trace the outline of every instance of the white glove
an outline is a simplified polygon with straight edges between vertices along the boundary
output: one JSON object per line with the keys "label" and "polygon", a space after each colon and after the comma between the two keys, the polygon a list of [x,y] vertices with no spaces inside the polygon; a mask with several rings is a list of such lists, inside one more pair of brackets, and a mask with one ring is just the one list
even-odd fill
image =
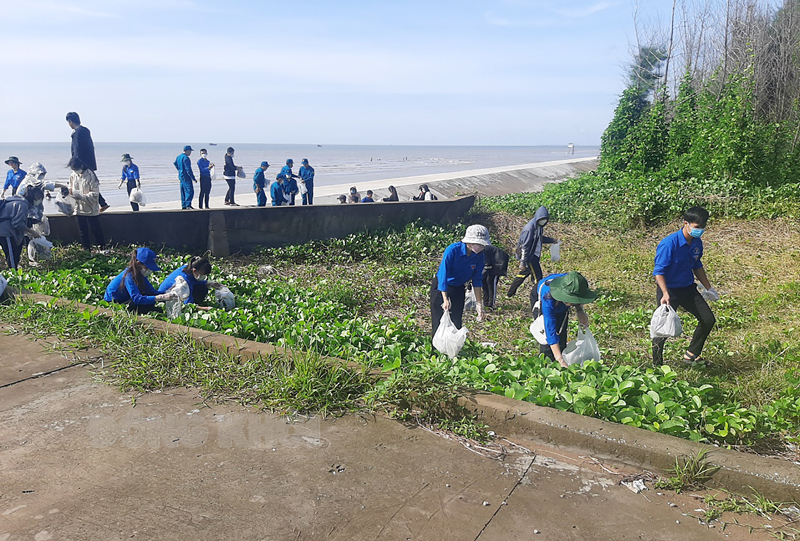
{"label": "white glove", "polygon": [[174,292],[168,292],[168,293],[157,295],[155,298],[156,302],[166,302],[174,300],[178,300],[179,298],[178,294]]}
{"label": "white glove", "polygon": [[718,301],[720,299],[720,295],[713,286],[708,289],[704,289],[701,293],[702,297],[707,301],[712,302]]}

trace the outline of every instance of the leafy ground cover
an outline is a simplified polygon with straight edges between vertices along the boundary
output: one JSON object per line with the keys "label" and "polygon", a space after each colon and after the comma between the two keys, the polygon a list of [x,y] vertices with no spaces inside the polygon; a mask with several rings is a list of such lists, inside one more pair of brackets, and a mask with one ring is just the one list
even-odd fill
{"label": "leafy ground cover", "polygon": [[[471,338],[458,360],[452,361],[436,353],[429,344],[428,285],[443,247],[461,236],[464,226],[443,227],[414,224],[402,231],[381,232],[264,251],[249,256],[214,261],[213,277],[231,287],[240,303],[234,311],[187,309],[181,321],[193,326],[359,362],[392,371],[390,378],[373,383],[373,401],[405,405],[415,402],[432,411],[454,394],[457,385],[467,385],[544,405],[691,439],[751,448],[763,452],[791,452],[797,440],[800,417],[800,343],[795,336],[800,318],[791,308],[800,300],[800,285],[797,281],[800,235],[790,221],[713,222],[708,233],[706,263],[711,279],[726,294],[714,309],[719,321],[705,355],[715,364],[711,370],[699,370],[672,364],[657,370],[650,365],[647,327],[654,304],[654,287],[650,273],[655,244],[673,227],[613,231],[573,224],[553,224],[550,232],[562,240],[562,262],[543,261],[546,271],[579,269],[603,295],[588,311],[605,360],[564,370],[543,360],[528,332],[527,290],[508,300],[503,283],[498,306],[481,325],[467,317]],[[40,268],[27,268],[12,277],[12,282],[35,291],[99,304],[106,283],[126,264],[127,249],[88,257],[71,248],[56,250],[56,260]],[[487,224],[499,245],[512,246],[525,219],[506,212],[472,215],[471,220]],[[180,265],[180,256],[163,252],[159,260],[166,271]],[[675,339],[666,350],[669,358],[678,359],[685,344]],[[688,333],[694,324],[685,319]]]}

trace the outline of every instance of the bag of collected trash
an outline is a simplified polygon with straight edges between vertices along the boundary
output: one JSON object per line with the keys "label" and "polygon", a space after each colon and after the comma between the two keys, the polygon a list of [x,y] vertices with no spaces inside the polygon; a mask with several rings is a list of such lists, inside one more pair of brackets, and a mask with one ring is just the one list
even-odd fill
{"label": "bag of collected trash", "polygon": [[581,364],[586,361],[591,360],[600,361],[601,357],[598,345],[590,329],[583,330],[580,326],[578,332],[576,339],[569,341],[565,349],[562,353],[563,359],[568,365],[577,364]]}
{"label": "bag of collected trash", "polygon": [[698,290],[703,298],[707,301],[711,302],[715,302],[720,299],[720,295],[713,286],[709,289],[706,289],[700,282],[697,285]]}
{"label": "bag of collected trash", "polygon": [[675,310],[668,304],[661,304],[655,311],[651,319],[650,328],[650,334],[651,338],[674,337],[680,336],[683,331],[680,319]]}
{"label": "bag of collected trash", "polygon": [[467,289],[465,294],[464,311],[473,310],[477,310],[477,302],[474,287]]}
{"label": "bag of collected trash", "polygon": [[27,249],[29,261],[33,264],[36,265],[38,261],[48,260],[52,259],[52,252],[53,244],[44,237],[39,237],[30,240]]}
{"label": "bag of collected trash", "polygon": [[451,320],[449,311],[445,311],[440,321],[440,324],[432,340],[433,346],[440,352],[445,354],[452,359],[456,357],[464,345],[468,330],[464,327],[458,329]]}
{"label": "bag of collected trash", "polygon": [[299,190],[301,195],[303,195],[307,194],[308,190],[306,186],[304,181],[301,181],[299,184]]}
{"label": "bag of collected trash", "polygon": [[7,279],[0,274],[0,297],[2,297],[6,289],[7,285]]}
{"label": "bag of collected trash", "polygon": [[76,202],[73,196],[69,194],[65,195],[61,192],[59,192],[56,197],[56,205],[60,212],[68,216],[74,215]]}
{"label": "bag of collected trash", "polygon": [[235,308],[235,298],[232,292],[227,288],[227,287],[223,286],[215,290],[215,295],[219,306],[224,309],[229,310]]}
{"label": "bag of collected trash", "polygon": [[539,287],[537,300],[534,304],[532,311],[533,311],[534,320],[531,324],[529,330],[540,345],[547,345],[547,341],[544,320],[541,309],[541,291],[544,283],[541,283]]}
{"label": "bag of collected trash", "polygon": [[209,167],[209,172],[211,180],[216,180],[216,174],[215,165],[213,165]]}
{"label": "bag of collected trash", "polygon": [[41,221],[34,223],[32,227],[33,230],[43,236],[46,236],[50,234],[50,227],[49,220],[47,216],[43,216]]}
{"label": "bag of collected trash", "polygon": [[129,198],[129,202],[136,204],[140,206],[146,206],[146,199],[141,189],[139,188],[135,188],[131,190]]}
{"label": "bag of collected trash", "polygon": [[246,174],[243,168],[244,167],[239,166],[237,169],[236,173],[237,177],[242,178],[246,178]]}
{"label": "bag of collected trash", "polygon": [[551,261],[556,262],[560,260],[560,242],[553,244],[550,245],[550,249]]}
{"label": "bag of collected trash", "polygon": [[174,297],[165,302],[165,312],[170,319],[175,319],[181,315],[184,303],[191,295],[191,290],[186,280],[182,277],[178,275],[172,287],[166,292]]}

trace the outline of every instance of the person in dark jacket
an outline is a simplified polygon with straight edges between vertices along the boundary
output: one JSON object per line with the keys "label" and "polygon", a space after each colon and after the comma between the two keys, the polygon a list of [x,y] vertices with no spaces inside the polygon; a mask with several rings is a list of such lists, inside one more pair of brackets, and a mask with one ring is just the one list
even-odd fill
{"label": "person in dark jacket", "polygon": [[510,257],[505,251],[492,245],[487,245],[484,249],[483,294],[484,306],[487,308],[493,308],[496,302],[497,289],[500,277],[507,275],[508,266]]}
{"label": "person in dark jacket", "polygon": [[383,200],[381,201],[388,202],[399,201],[399,197],[396,189],[393,185],[388,187],[390,193],[389,197],[381,199]]}
{"label": "person in dark jacket", "polygon": [[[541,281],[543,274],[540,263],[540,258],[543,244],[551,244],[558,243],[557,239],[545,236],[543,230],[549,221],[549,210],[544,206],[540,206],[533,218],[524,226],[519,239],[516,251],[516,256],[519,261],[519,270],[509,288],[508,297],[513,297],[518,289],[532,273],[534,285]],[[531,293],[531,308],[533,307],[536,288],[534,287]]]}
{"label": "person in dark jacket", "polygon": [[[71,158],[79,160],[91,171],[96,172],[97,166],[94,145],[90,130],[82,125],[78,113],[74,112],[69,112],[66,116],[66,120],[68,124],[73,130],[71,148]],[[100,192],[99,199],[100,212],[104,212],[109,206]]]}
{"label": "person in dark jacket", "polygon": [[24,196],[12,196],[0,201],[0,244],[5,255],[9,269],[16,269],[18,266],[25,236],[32,238],[39,238],[39,234],[28,226],[28,214],[30,209],[41,202],[44,196],[42,188],[32,187],[25,191]]}
{"label": "person in dark jacket", "polygon": [[267,183],[265,174],[269,166],[267,161],[262,161],[260,167],[256,169],[253,179],[253,188],[256,195],[257,203],[257,207],[265,207],[267,202],[266,187]]}
{"label": "person in dark jacket", "polygon": [[200,209],[204,208],[209,209],[209,201],[212,182],[210,168],[214,167],[214,163],[210,162],[207,157],[207,149],[201,149],[200,154],[201,158],[197,160],[197,164],[199,172],[199,178],[200,190],[198,202],[198,206]]}
{"label": "person in dark jacket", "polygon": [[314,168],[309,165],[308,159],[302,159],[302,164],[299,170],[299,176],[307,191],[302,196],[302,205],[313,205],[314,178],[315,172]]}
{"label": "person in dark jacket", "polygon": [[[136,188],[141,189],[140,176],[138,166],[132,162],[132,157],[127,153],[122,155],[121,161],[123,165],[119,187],[120,189],[125,182],[127,185],[127,192],[130,197],[132,190]],[[129,202],[133,211],[139,211],[139,205],[133,202]]]}
{"label": "person in dark jacket", "polygon": [[225,205],[236,206],[240,206],[234,202],[235,196],[236,177],[238,168],[234,163],[233,159],[235,151],[233,147],[227,147],[225,158],[225,163],[223,171],[223,177],[228,185],[228,189],[225,196]]}

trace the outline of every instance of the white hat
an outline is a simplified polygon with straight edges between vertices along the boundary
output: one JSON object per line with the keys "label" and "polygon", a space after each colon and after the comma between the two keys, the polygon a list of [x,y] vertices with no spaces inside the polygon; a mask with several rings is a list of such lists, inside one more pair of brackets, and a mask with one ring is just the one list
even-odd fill
{"label": "white hat", "polygon": [[462,242],[468,244],[478,244],[486,246],[491,244],[488,230],[485,226],[476,224],[468,227]]}

